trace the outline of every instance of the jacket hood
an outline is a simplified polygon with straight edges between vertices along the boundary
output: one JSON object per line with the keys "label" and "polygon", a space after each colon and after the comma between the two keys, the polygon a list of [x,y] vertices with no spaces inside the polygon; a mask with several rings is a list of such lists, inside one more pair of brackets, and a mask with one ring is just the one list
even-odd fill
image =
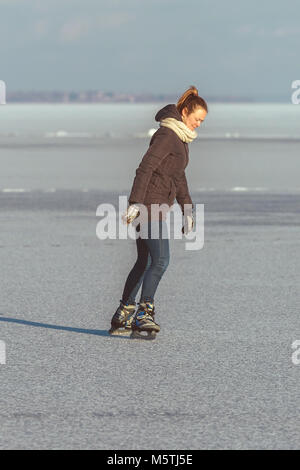
{"label": "jacket hood", "polygon": [[181,115],[178,110],[175,104],[169,104],[159,110],[155,116],[155,120],[159,122],[160,121],[165,118],[170,118],[168,117],[174,118],[180,121],[182,121]]}

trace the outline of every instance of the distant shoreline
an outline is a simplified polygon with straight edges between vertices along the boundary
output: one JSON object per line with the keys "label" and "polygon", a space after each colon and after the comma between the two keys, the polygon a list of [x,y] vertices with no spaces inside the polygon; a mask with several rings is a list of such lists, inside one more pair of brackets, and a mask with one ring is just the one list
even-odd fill
{"label": "distant shoreline", "polygon": [[[56,103],[69,104],[80,103],[89,104],[96,103],[149,103],[172,102],[176,102],[179,97],[175,94],[161,94],[143,93],[137,94],[94,91],[84,91],[80,92],[68,91],[7,91],[6,98],[6,103]],[[287,102],[290,97],[282,98],[268,97],[256,99],[246,96],[229,96],[231,95],[209,96],[205,95],[205,99],[211,103],[250,103],[273,102]]]}

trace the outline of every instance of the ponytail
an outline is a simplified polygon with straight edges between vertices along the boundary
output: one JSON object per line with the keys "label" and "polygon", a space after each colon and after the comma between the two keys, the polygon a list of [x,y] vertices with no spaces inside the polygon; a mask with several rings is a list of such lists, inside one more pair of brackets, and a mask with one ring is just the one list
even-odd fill
{"label": "ponytail", "polygon": [[183,94],[179,99],[176,106],[181,115],[184,108],[187,108],[187,114],[189,114],[193,112],[197,107],[202,107],[207,113],[208,111],[208,107],[206,102],[203,98],[198,95],[198,91],[196,87],[194,86],[190,86]]}

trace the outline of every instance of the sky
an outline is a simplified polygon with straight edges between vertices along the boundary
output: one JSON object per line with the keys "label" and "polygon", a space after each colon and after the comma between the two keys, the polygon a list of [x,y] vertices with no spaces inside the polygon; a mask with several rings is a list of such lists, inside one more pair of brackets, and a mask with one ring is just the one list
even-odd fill
{"label": "sky", "polygon": [[287,0],[280,2],[269,0],[218,0],[4,0],[0,0],[0,80],[4,80],[8,91],[42,91],[51,90],[70,91],[97,90],[130,93],[181,93],[191,85],[195,85],[204,97],[223,96],[248,97],[255,100],[291,100],[291,83],[300,78],[299,57],[300,31],[299,0]]}

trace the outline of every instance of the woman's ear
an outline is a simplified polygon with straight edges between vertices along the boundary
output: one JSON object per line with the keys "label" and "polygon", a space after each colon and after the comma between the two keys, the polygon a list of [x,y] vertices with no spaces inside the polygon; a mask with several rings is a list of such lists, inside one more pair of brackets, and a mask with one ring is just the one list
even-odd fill
{"label": "woman's ear", "polygon": [[187,108],[186,107],[182,109],[182,114],[181,112],[182,118],[186,118],[187,116]]}

